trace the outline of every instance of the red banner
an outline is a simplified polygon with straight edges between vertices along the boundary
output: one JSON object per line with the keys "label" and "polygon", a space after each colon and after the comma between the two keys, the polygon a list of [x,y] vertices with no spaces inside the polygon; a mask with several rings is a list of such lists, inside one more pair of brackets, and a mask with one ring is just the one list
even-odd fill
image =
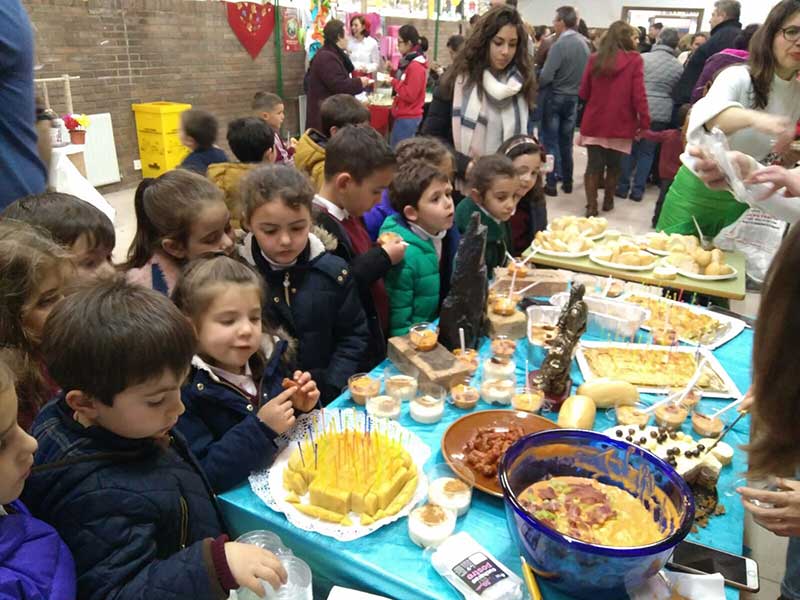
{"label": "red banner", "polygon": [[263,47],[272,35],[275,25],[274,5],[270,4],[263,5],[250,2],[227,3],[228,19],[229,25],[242,45],[254,60],[258,56]]}
{"label": "red banner", "polygon": [[282,28],[282,43],[284,52],[300,52],[302,49],[299,39],[300,24],[297,13],[297,9],[293,8],[282,8],[281,20]]}

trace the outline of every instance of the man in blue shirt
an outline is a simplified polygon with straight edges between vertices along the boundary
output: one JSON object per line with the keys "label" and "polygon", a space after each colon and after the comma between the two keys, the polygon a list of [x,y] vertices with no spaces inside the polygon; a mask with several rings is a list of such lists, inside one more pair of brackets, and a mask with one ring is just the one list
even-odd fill
{"label": "man in blue shirt", "polygon": [[30,22],[20,0],[1,0],[0,8],[0,211],[18,198],[44,192],[46,187],[47,171],[37,151],[37,134],[35,126],[35,103],[33,78],[34,58],[33,34]]}

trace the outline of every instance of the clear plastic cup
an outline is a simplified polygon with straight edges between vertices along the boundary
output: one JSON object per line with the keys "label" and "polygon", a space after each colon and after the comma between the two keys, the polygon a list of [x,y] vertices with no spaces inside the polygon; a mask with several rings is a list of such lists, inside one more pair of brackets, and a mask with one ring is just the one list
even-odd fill
{"label": "clear plastic cup", "polygon": [[[267,582],[262,581],[266,600],[313,600],[312,583],[312,573],[307,564],[299,558],[292,555],[280,555],[279,559],[287,573],[287,582],[276,590]],[[245,588],[240,588],[237,594],[238,600],[261,600],[256,594]]]}
{"label": "clear plastic cup", "polygon": [[419,371],[411,366],[406,373],[400,373],[392,366],[387,366],[384,370],[384,386],[385,394],[401,402],[407,402],[413,399],[417,395]]}
{"label": "clear plastic cup", "polygon": [[428,480],[428,502],[439,505],[446,509],[454,512],[458,516],[464,515],[470,508],[475,479],[473,472],[462,461],[454,461],[455,472],[451,466],[445,463],[436,464],[426,468],[425,473]]}
{"label": "clear plastic cup", "polygon": [[235,542],[254,545],[278,555],[286,554],[289,555],[293,554],[292,550],[285,546],[278,535],[268,530],[253,530],[238,537]]}

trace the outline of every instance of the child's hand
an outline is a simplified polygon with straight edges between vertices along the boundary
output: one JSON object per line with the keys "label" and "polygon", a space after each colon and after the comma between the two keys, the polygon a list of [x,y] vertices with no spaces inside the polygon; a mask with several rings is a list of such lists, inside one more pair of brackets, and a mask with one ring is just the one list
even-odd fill
{"label": "child's hand", "polygon": [[276,589],[287,582],[287,574],[284,568],[274,554],[257,546],[253,545],[234,542],[227,542],[224,546],[226,559],[232,575],[239,585],[252,591],[260,597],[264,597],[264,591],[261,579]]}
{"label": "child's hand", "polygon": [[296,147],[298,143],[298,139],[296,138],[290,138],[289,142],[290,148],[296,148]]}
{"label": "child's hand", "polygon": [[295,408],[302,412],[307,412],[313,409],[318,403],[320,395],[316,382],[312,380],[310,373],[306,372],[302,372],[298,370],[293,373],[293,380],[300,386],[299,391],[302,392],[293,402]]}
{"label": "child's hand", "polygon": [[396,265],[403,260],[407,244],[401,240],[393,239],[382,244],[383,249],[389,257],[392,265]]}
{"label": "child's hand", "polygon": [[294,409],[291,398],[299,388],[293,386],[270,400],[259,410],[257,415],[260,420],[278,434],[282,434],[291,428],[295,422]]}

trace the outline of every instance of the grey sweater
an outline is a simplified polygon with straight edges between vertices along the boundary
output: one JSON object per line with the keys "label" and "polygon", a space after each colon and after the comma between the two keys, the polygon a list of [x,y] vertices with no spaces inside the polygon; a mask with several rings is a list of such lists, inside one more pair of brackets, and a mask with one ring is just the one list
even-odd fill
{"label": "grey sweater", "polygon": [[644,66],[644,78],[649,110],[652,122],[670,122],[673,106],[672,94],[675,86],[680,79],[683,72],[683,67],[676,58],[672,49],[665,45],[658,44],[653,46],[650,52],[642,55]]}
{"label": "grey sweater", "polygon": [[577,95],[585,68],[589,58],[590,52],[589,46],[585,38],[573,30],[565,30],[558,38],[549,51],[539,78],[539,88],[550,86],[551,91],[556,94],[569,95]]}

